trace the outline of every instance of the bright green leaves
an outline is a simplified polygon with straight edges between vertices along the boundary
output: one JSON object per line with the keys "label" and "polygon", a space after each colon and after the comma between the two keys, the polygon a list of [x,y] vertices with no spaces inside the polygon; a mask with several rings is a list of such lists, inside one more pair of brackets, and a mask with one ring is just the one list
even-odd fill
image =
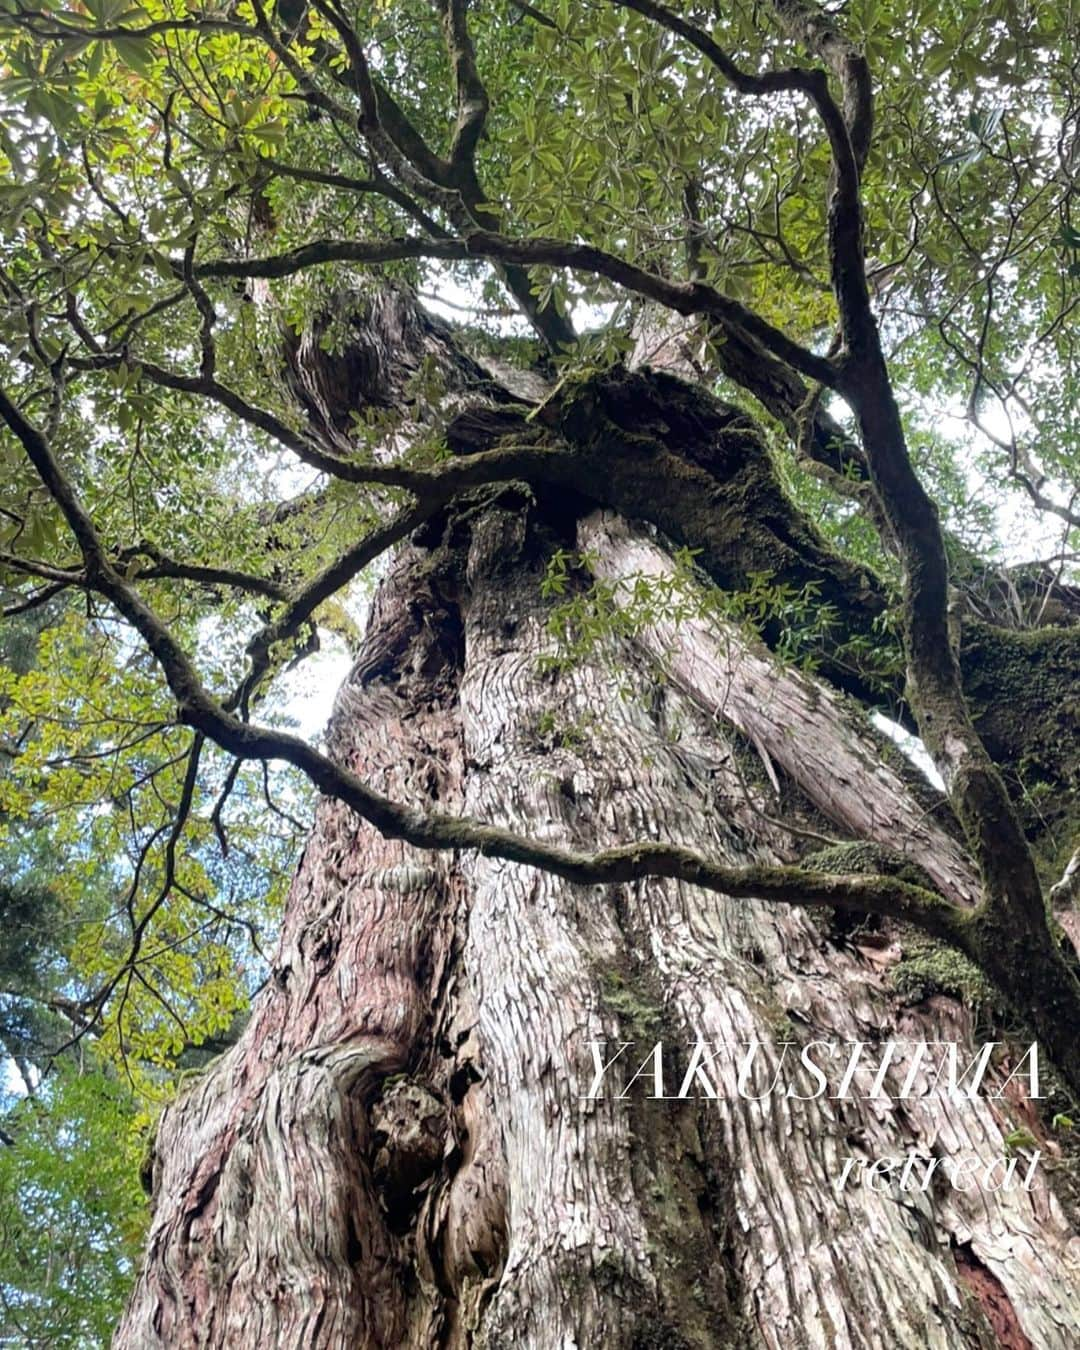
{"label": "bright green leaves", "polygon": [[759,633],[771,627],[778,657],[812,669],[816,662],[817,650],[835,618],[819,602],[816,582],[798,588],[763,573],[751,573],[743,590],[729,594],[709,585],[695,564],[695,551],[683,548],[673,552],[675,567],[669,574],[624,577],[615,582],[590,575],[590,557],[556,549],[549,560],[541,585],[541,594],[554,601],[546,622],[556,650],[540,659],[542,668],[556,670],[581,663],[612,639],[630,637],[659,623],[675,631],[688,620],[732,624]]}
{"label": "bright green leaves", "polygon": [[122,1309],[150,1214],[138,1180],[139,1161],[146,1148],[149,1120],[129,1090],[113,1074],[93,1066],[92,1054],[83,1073],[68,1067],[50,1076],[35,1098],[24,1100],[3,1116],[4,1143],[0,1148],[0,1281],[10,1319],[0,1320],[6,1338],[17,1334],[25,1344],[61,1346],[106,1345]]}
{"label": "bright green leaves", "polygon": [[[0,762],[0,847],[11,875],[38,876],[47,890],[66,997],[99,1014],[92,1036],[99,1060],[117,1064],[145,1096],[168,1095],[169,1071],[184,1052],[223,1032],[246,1003],[262,968],[264,935],[273,928],[299,840],[308,795],[303,786],[276,774],[264,782],[258,766],[231,777],[227,759],[204,748],[194,788],[186,787],[195,742],[190,731],[173,724],[173,703],[150,656],[129,640],[116,647],[115,622],[90,623],[73,608],[59,622],[43,628],[33,659],[0,670],[0,743],[19,748]],[[31,855],[49,859],[32,873],[26,871]],[[274,810],[274,798],[283,794],[291,810]],[[48,993],[27,988],[27,998]]]}
{"label": "bright green leaves", "polygon": [[[4,50],[5,75],[0,83],[0,98],[18,112],[48,124],[63,141],[72,142],[79,138],[88,106],[98,118],[104,113],[105,79],[117,84],[117,65],[145,79],[151,75],[162,48],[153,37],[127,35],[128,29],[135,33],[149,21],[147,11],[124,0],[87,0],[85,8],[68,10],[43,7],[27,27],[0,16],[0,35],[10,35]],[[109,32],[109,38],[95,36],[97,32]]]}

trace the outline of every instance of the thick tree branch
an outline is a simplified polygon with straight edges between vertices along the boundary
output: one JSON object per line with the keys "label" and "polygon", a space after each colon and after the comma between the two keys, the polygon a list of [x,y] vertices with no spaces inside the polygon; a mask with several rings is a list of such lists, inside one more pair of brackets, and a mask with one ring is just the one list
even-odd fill
{"label": "thick tree branch", "polygon": [[953,804],[983,877],[989,905],[1031,928],[1046,929],[1045,906],[1032,855],[1004,783],[975,730],[964,695],[960,669],[949,624],[949,568],[937,510],[914,470],[874,321],[867,306],[867,342],[849,353],[842,391],[857,414],[871,480],[904,568],[904,632],[909,699],[924,739],[946,783]]}
{"label": "thick tree branch", "polygon": [[44,587],[23,599],[3,607],[0,611],[0,617],[10,618],[34,611],[47,603],[66,590],[71,583],[65,582],[55,582]]}
{"label": "thick tree branch", "polygon": [[465,175],[467,180],[475,181],[474,155],[485,125],[489,104],[488,94],[479,74],[474,47],[467,23],[468,0],[439,0],[448,52],[450,59],[457,105],[457,123],[454,130],[449,159],[452,172]]}
{"label": "thick tree branch", "polygon": [[[54,14],[39,10],[19,10],[14,13],[6,12],[0,15],[0,26],[10,26],[28,33],[40,41],[114,41],[118,39],[139,39],[181,32],[211,32],[250,33],[249,26],[235,20],[205,15],[195,15],[182,19],[161,20],[139,25],[114,24],[96,25],[91,21],[78,24],[64,21]],[[74,11],[64,11],[70,15]]]}
{"label": "thick tree branch", "polygon": [[[228,568],[188,563],[175,559],[150,542],[143,539],[139,544],[120,551],[116,556],[116,565],[132,578],[189,580],[207,587],[225,587],[263,596],[272,600],[286,600],[289,595],[288,589],[274,580]],[[139,557],[149,559],[149,565],[138,564]]]}
{"label": "thick tree branch", "polygon": [[881,762],[881,747],[868,727],[860,728],[839,696],[821,682],[782,663],[739,627],[707,611],[704,594],[687,579],[680,581],[675,565],[661,546],[611,513],[598,511],[578,524],[578,541],[593,575],[610,584],[612,603],[633,618],[636,587],[641,578],[668,590],[678,583],[672,600],[678,619],[657,618],[634,632],[633,641],[648,653],[672,680],[710,715],[721,717],[755,745],[760,747],[829,819],[849,835],[895,849],[921,866],[950,901],[969,908],[979,901],[979,884],[974,868],[957,839],[938,824],[932,811],[889,762]]}
{"label": "thick tree branch", "polygon": [[352,86],[359,98],[362,110],[360,129],[373,148],[398,168],[403,158],[431,186],[449,190],[455,186],[449,164],[431,150],[406,114],[386,89],[373,75],[356,31],[333,0],[313,0],[313,6],[331,25],[341,39],[348,60]]}
{"label": "thick tree branch", "polygon": [[[422,812],[402,805],[372,790],[357,776],[294,735],[248,724],[225,710],[205,689],[189,657],[160,618],[113,566],[93,524],[43,436],[0,390],[0,414],[15,434],[76,537],[85,560],[88,580],[138,631],[157,660],[178,704],[178,719],[197,730],[185,779],[182,808],[191,801],[193,768],[204,736],[240,759],[280,760],[300,769],[319,790],[342,801],[386,835],[425,849],[473,849],[508,861],[541,868],[579,885],[606,885],[659,877],[674,879],[737,898],[755,898],[807,906],[821,905],[891,915],[911,922],[950,943],[963,940],[967,916],[934,893],[890,877],[835,875],[788,867],[758,866],[734,868],[710,861],[687,848],[650,841],[586,854],[525,838],[514,831],[447,814]],[[170,858],[178,835],[175,827],[169,840]]]}
{"label": "thick tree branch", "polygon": [[[775,6],[787,30],[825,58],[845,83],[846,118],[830,97],[823,72],[800,72],[803,80],[813,77],[816,83],[806,88],[825,126],[834,161],[828,212],[830,265],[846,350],[841,383],[818,380],[828,387],[839,388],[857,414],[870,478],[905,574],[905,646],[908,663],[908,691],[919,725],[941,771],[983,877],[990,906],[1045,932],[1045,908],[1032,856],[1004,784],[971,723],[948,622],[948,566],[937,511],[912,466],[873,311],[865,273],[859,167],[869,143],[872,109],[868,73],[860,56],[800,0],[778,0]],[[734,70],[724,52],[710,50],[711,39],[697,30],[682,34],[711,59],[734,86],[749,92],[766,92],[759,78]],[[618,0],[645,13],[656,8],[651,0]],[[677,32],[668,10],[651,15]],[[774,346],[765,344],[767,348],[805,375]],[[792,72],[781,72],[774,78],[781,84],[792,79]]]}
{"label": "thick tree branch", "polygon": [[206,261],[195,270],[205,277],[285,277],[322,263],[341,262],[369,265],[414,258],[448,261],[486,260],[491,262],[562,267],[594,274],[685,315],[701,314],[722,320],[751,336],[798,372],[833,389],[838,385],[838,371],[831,361],[810,351],[739,302],[701,282],[672,282],[594,246],[544,238],[515,239],[481,229],[461,240],[427,240],[408,237],[379,241],[319,240],[281,254],[249,259]]}
{"label": "thick tree branch", "polygon": [[856,163],[861,173],[870,148],[873,131],[873,91],[869,66],[860,49],[843,35],[826,12],[801,0],[772,0],[772,6],[782,26],[790,36],[818,55],[839,81],[843,92],[843,113]]}
{"label": "thick tree branch", "polygon": [[0,553],[0,565],[25,574],[54,582],[60,587],[80,584],[86,579],[80,570],[59,568],[52,565],[20,557],[3,549]]}

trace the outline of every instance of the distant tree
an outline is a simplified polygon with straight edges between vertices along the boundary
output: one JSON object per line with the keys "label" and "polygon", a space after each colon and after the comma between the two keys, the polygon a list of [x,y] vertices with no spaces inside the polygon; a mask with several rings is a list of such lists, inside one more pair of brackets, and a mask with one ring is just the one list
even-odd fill
{"label": "distant tree", "polygon": [[5,1344],[74,1347],[106,1344],[128,1294],[145,1234],[144,1198],[139,1184],[137,1135],[130,1126],[141,1105],[105,1071],[76,1072],[68,1065],[5,1115],[0,1160],[0,1324]]}

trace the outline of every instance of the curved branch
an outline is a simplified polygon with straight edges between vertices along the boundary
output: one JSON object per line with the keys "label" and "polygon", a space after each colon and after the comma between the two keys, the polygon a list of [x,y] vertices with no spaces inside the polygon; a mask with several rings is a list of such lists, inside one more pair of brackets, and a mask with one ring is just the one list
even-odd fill
{"label": "curved branch", "polygon": [[[818,114],[829,143],[833,165],[828,210],[830,270],[840,312],[841,330],[848,349],[866,346],[876,339],[862,247],[862,211],[859,190],[861,169],[869,147],[872,125],[872,100],[869,73],[865,60],[825,21],[803,9],[801,0],[775,0],[774,6],[786,30],[820,54],[840,76],[845,91],[843,112],[830,93],[827,75],[822,69],[795,67],[755,75],[741,69],[705,31],[654,0],[612,0],[616,4],[634,10],[684,39],[707,58],[737,92],[758,96],[787,92],[801,93],[810,100]],[[806,369],[770,346],[782,358],[804,373]]]}
{"label": "curved branch", "polygon": [[772,0],[772,5],[782,26],[790,36],[818,54],[839,81],[843,92],[843,113],[856,163],[861,173],[869,151],[873,129],[873,93],[869,65],[862,53],[834,24],[830,15],[802,0]]}
{"label": "curved branch", "polygon": [[291,597],[287,609],[277,620],[261,629],[248,643],[247,652],[251,663],[249,672],[235,696],[229,700],[228,707],[240,707],[245,714],[256,689],[271,666],[271,650],[275,644],[285,641],[296,635],[318,606],[335,594],[364,568],[431,517],[442,504],[442,498],[428,498],[401,512],[392,520],[345,551],[328,565],[300,591]]}
{"label": "curved branch", "polygon": [[329,261],[368,265],[419,258],[447,261],[485,260],[497,263],[562,267],[601,276],[626,289],[683,314],[701,314],[716,318],[757,339],[765,348],[805,376],[830,388],[838,388],[839,372],[831,360],[810,351],[744,305],[702,282],[673,282],[590,245],[545,238],[516,239],[480,229],[461,240],[428,240],[406,236],[382,241],[318,240],[281,254],[249,259],[208,261],[196,268],[197,276],[281,278]]}
{"label": "curved branch", "polygon": [[449,159],[451,170],[470,179],[475,178],[474,159],[476,148],[483,131],[489,107],[489,98],[477,66],[475,49],[467,24],[468,0],[439,0],[455,89],[457,105],[457,123],[454,130]]}
{"label": "curved branch", "polygon": [[288,599],[289,590],[274,580],[228,568],[186,563],[165,553],[155,545],[145,540],[136,545],[122,550],[116,555],[116,564],[125,569],[141,557],[148,558],[150,566],[135,566],[134,575],[150,579],[166,579],[189,580],[208,587],[224,586],[275,600]]}
{"label": "curved branch", "polygon": [[[385,835],[425,849],[470,849],[511,862],[538,867],[579,885],[611,885],[653,877],[674,879],[734,898],[753,898],[805,906],[830,906],[903,918],[946,941],[963,942],[970,917],[934,893],[891,877],[827,874],[794,867],[765,866],[729,867],[712,861],[685,847],[646,841],[586,854],[527,838],[508,829],[442,813],[425,813],[397,803],[370,788],[361,778],[294,735],[246,723],[225,710],[205,689],[192,663],[169,629],[112,565],[90,519],[43,436],[0,391],[0,413],[18,439],[79,542],[91,586],[112,603],[140,634],[160,665],[178,705],[178,720],[196,730],[181,806],[190,800],[193,771],[204,736],[240,759],[285,761],[302,771],[319,790],[342,801]],[[174,849],[178,830],[174,829],[169,846]],[[138,927],[144,932],[147,914]]]}
{"label": "curved branch", "polygon": [[392,202],[413,218],[434,238],[450,238],[447,231],[407,193],[390,182],[382,173],[377,171],[369,178],[359,179],[346,175],[289,164],[275,158],[267,163],[266,173],[271,177],[284,177],[299,181],[314,183],[357,195],[379,195]]}
{"label": "curved branch", "polygon": [[0,551],[0,565],[25,574],[53,582],[60,588],[72,585],[81,585],[85,579],[84,573],[77,569],[66,569],[28,559],[24,559],[7,551]]}
{"label": "curved branch", "polygon": [[23,11],[16,13],[4,13],[0,18],[0,26],[9,26],[22,30],[43,41],[96,41],[135,40],[179,32],[197,32],[215,31],[242,34],[251,32],[249,25],[230,19],[198,15],[182,19],[171,19],[155,21],[135,27],[123,24],[103,25],[66,23],[43,11]]}
{"label": "curved branch", "polygon": [[396,165],[401,157],[431,185],[445,189],[453,187],[450,165],[431,150],[401,107],[371,73],[368,61],[356,31],[333,0],[312,0],[314,9],[325,18],[341,39],[348,60],[352,87],[359,98],[362,110],[361,131],[376,150]]}
{"label": "curved branch", "polygon": [[35,610],[46,604],[67,589],[71,583],[65,582],[55,582],[38,590],[22,600],[11,604],[0,609],[0,618],[12,618]]}

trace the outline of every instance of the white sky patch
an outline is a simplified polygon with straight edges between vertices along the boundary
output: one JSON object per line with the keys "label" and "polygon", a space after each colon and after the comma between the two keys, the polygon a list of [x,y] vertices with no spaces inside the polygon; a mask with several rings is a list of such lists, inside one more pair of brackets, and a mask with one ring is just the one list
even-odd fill
{"label": "white sky patch", "polygon": [[879,711],[871,713],[871,719],[876,727],[890,738],[924,775],[935,789],[945,792],[945,785],[921,739],[909,732],[898,722]]}
{"label": "white sky patch", "polygon": [[[1018,491],[1002,491],[999,482],[984,480],[975,462],[976,441],[988,433],[1005,441],[1014,435],[1019,439],[1027,433],[1029,426],[1022,417],[1010,417],[999,404],[990,404],[980,414],[981,429],[973,427],[960,401],[938,412],[939,419],[951,423],[949,437],[959,448],[958,463],[965,474],[973,499],[977,494],[989,493],[994,517],[994,537],[1001,551],[1001,560],[1008,566],[1017,566],[1053,557],[1062,547],[1063,522],[1050,513],[1039,510]],[[1048,496],[1062,496],[1051,482],[1046,482],[1042,487]]]}
{"label": "white sky patch", "polygon": [[5,1057],[0,1063],[0,1097],[21,1098],[26,1095],[26,1086],[13,1060]]}
{"label": "white sky patch", "polygon": [[479,319],[486,326],[493,326],[500,336],[526,335],[532,331],[528,322],[520,314],[504,314],[490,315],[483,299],[479,281],[469,287],[442,269],[433,269],[421,297],[424,308],[450,323],[460,325],[463,321],[474,322]]}
{"label": "white sky patch", "polygon": [[336,694],[352,666],[353,658],[341,636],[320,628],[320,650],[290,670],[282,672],[275,682],[275,703],[279,711],[295,723],[296,734],[309,742],[317,742],[321,740],[331,713]]}

